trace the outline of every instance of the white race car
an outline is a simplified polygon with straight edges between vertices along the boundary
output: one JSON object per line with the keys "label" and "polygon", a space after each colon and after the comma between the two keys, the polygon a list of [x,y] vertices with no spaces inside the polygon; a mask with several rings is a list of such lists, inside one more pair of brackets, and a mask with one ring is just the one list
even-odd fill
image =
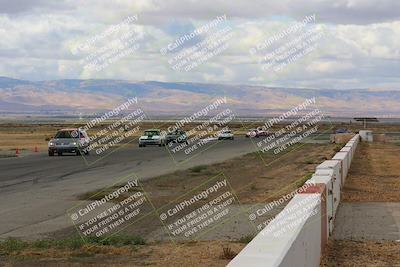
{"label": "white race car", "polygon": [[232,131],[228,130],[224,130],[219,133],[218,134],[218,140],[226,140],[224,139],[234,140],[234,133],[233,135]]}
{"label": "white race car", "polygon": [[165,137],[163,136],[162,135],[160,130],[158,129],[148,129],[150,130],[145,130],[144,134],[139,138],[139,147],[144,147],[148,145],[153,145],[164,146],[165,144]]}

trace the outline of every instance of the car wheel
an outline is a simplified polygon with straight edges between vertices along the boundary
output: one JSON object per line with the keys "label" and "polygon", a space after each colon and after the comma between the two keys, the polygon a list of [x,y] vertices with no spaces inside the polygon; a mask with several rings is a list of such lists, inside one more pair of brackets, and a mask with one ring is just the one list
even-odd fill
{"label": "car wheel", "polygon": [[54,152],[52,151],[48,151],[48,156],[54,156]]}
{"label": "car wheel", "polygon": [[61,152],[56,153],[59,155],[57,156],[62,156],[64,154]]}

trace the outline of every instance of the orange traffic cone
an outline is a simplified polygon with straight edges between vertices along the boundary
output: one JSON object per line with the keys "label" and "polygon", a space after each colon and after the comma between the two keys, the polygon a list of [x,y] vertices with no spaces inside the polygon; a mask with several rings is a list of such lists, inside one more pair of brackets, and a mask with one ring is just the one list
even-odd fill
{"label": "orange traffic cone", "polygon": [[20,155],[20,152],[18,148],[16,148],[16,152],[15,153],[17,156]]}
{"label": "orange traffic cone", "polygon": [[39,147],[35,146],[34,152],[37,152],[35,153],[39,152],[38,148]]}

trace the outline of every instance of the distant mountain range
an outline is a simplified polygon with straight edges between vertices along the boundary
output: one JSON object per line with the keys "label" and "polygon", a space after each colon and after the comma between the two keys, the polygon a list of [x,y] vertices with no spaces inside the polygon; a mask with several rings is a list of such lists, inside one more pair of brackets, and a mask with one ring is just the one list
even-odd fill
{"label": "distant mountain range", "polygon": [[149,114],[164,115],[187,115],[209,104],[216,98],[226,96],[229,106],[238,114],[242,116],[260,116],[276,114],[290,109],[303,101],[307,98],[316,97],[318,106],[327,114],[334,116],[393,116],[400,115],[400,90],[381,90],[365,89],[343,90],[312,89],[296,88],[281,88],[258,86],[189,83],[137,82],[121,80],[66,80],[44,81],[29,81],[0,77],[0,114],[91,114],[111,109],[132,97],[138,97],[140,106]]}

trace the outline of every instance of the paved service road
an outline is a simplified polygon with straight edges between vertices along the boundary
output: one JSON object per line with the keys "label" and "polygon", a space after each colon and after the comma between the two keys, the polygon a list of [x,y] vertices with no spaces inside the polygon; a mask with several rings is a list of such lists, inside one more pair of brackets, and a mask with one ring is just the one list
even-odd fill
{"label": "paved service road", "polygon": [[333,238],[337,240],[357,240],[362,241],[371,240],[378,241],[387,240],[400,242],[400,203],[396,202],[364,202],[360,203],[342,202],[340,205],[336,218],[334,235]]}
{"label": "paved service road", "polygon": [[[68,227],[72,225],[71,221],[66,215],[66,211],[78,203],[77,196],[81,194],[108,186],[116,182],[120,178],[133,173],[141,180],[148,179],[155,176],[198,165],[215,163],[255,151],[255,147],[251,141],[243,137],[238,137],[233,141],[229,140],[218,142],[212,141],[206,151],[200,153],[194,152],[189,156],[182,153],[172,158],[170,153],[163,147],[153,147],[139,148],[129,145],[114,152],[107,157],[103,158],[93,155],[88,156],[88,162],[97,162],[89,165],[80,156],[49,157],[43,153],[19,158],[0,159],[0,239],[11,236],[31,239],[43,237],[48,233]],[[189,158],[193,155],[197,155],[193,158]]]}

